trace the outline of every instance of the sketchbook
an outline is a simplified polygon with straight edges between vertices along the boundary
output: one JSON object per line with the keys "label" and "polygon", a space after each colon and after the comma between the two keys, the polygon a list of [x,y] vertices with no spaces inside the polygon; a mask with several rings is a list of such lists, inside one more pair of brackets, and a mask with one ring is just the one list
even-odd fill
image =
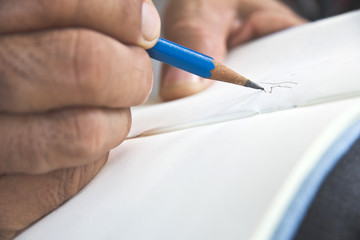
{"label": "sketchbook", "polygon": [[133,125],[128,139],[112,151],[108,162],[96,177],[80,193],[17,237],[17,239],[123,239],[127,240],[152,239],[291,239],[321,181],[360,134],[360,10],[283,31],[255,41],[233,50],[226,61],[227,65],[265,87],[267,92],[261,92],[224,83],[216,83],[209,89],[196,95],[168,103],[147,104],[133,109]]}

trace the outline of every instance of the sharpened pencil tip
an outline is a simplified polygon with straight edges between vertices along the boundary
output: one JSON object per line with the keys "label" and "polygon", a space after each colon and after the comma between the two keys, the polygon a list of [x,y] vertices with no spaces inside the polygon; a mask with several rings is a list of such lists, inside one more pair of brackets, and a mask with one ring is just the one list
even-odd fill
{"label": "sharpened pencil tip", "polygon": [[245,87],[249,87],[254,89],[258,89],[264,91],[265,89],[257,84],[249,80],[248,80],[245,85]]}

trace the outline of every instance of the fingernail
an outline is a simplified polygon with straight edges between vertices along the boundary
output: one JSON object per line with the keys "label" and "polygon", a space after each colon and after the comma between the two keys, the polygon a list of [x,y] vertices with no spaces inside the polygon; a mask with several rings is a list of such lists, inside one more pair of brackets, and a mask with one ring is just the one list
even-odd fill
{"label": "fingernail", "polygon": [[142,38],[140,43],[143,47],[148,48],[152,47],[156,42],[160,34],[161,23],[159,14],[152,2],[148,0],[144,0],[142,7]]}

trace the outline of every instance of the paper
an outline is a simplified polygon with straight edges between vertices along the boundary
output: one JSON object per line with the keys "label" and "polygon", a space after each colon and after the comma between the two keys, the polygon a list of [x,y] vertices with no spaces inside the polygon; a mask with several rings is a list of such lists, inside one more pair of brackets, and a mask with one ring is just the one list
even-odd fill
{"label": "paper", "polygon": [[286,87],[274,88],[271,94],[247,88],[234,86],[230,84],[217,82],[213,87],[199,94],[175,101],[151,106],[143,106],[133,109],[133,126],[130,133],[131,137],[146,133],[151,134],[206,124],[210,122],[216,122],[268,112],[300,106],[336,100],[360,95],[360,86],[359,82],[360,70],[360,11],[355,12],[293,28],[250,43],[231,52],[226,62],[229,67],[265,87],[268,92],[273,85],[268,83],[276,83]]}
{"label": "paper", "polygon": [[80,193],[18,237],[17,240],[48,240],[79,239],[96,240],[100,239],[115,240],[135,240],[152,239],[157,240],[206,239],[211,240],[225,239],[229,240],[248,239],[255,233],[281,187],[285,182],[292,170],[321,135],[328,132],[330,126],[349,109],[360,104],[359,98],[307,107],[282,111],[273,114],[261,114],[253,117],[142,138],[128,140],[112,152],[108,163],[95,179]]}

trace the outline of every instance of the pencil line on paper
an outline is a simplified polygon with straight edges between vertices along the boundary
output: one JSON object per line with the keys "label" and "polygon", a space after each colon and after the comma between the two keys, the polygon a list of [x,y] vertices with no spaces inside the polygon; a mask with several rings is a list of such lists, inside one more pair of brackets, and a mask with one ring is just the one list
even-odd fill
{"label": "pencil line on paper", "polygon": [[[294,87],[292,86],[287,86],[290,85],[295,85],[299,84],[295,82],[285,81],[283,82],[276,82],[278,83],[270,82],[260,82],[263,84],[267,84],[272,85],[274,86],[270,86],[270,90],[265,90],[267,89],[263,90],[267,93],[272,93],[274,88],[286,88],[291,89]],[[289,85],[284,85],[287,84]]]}

